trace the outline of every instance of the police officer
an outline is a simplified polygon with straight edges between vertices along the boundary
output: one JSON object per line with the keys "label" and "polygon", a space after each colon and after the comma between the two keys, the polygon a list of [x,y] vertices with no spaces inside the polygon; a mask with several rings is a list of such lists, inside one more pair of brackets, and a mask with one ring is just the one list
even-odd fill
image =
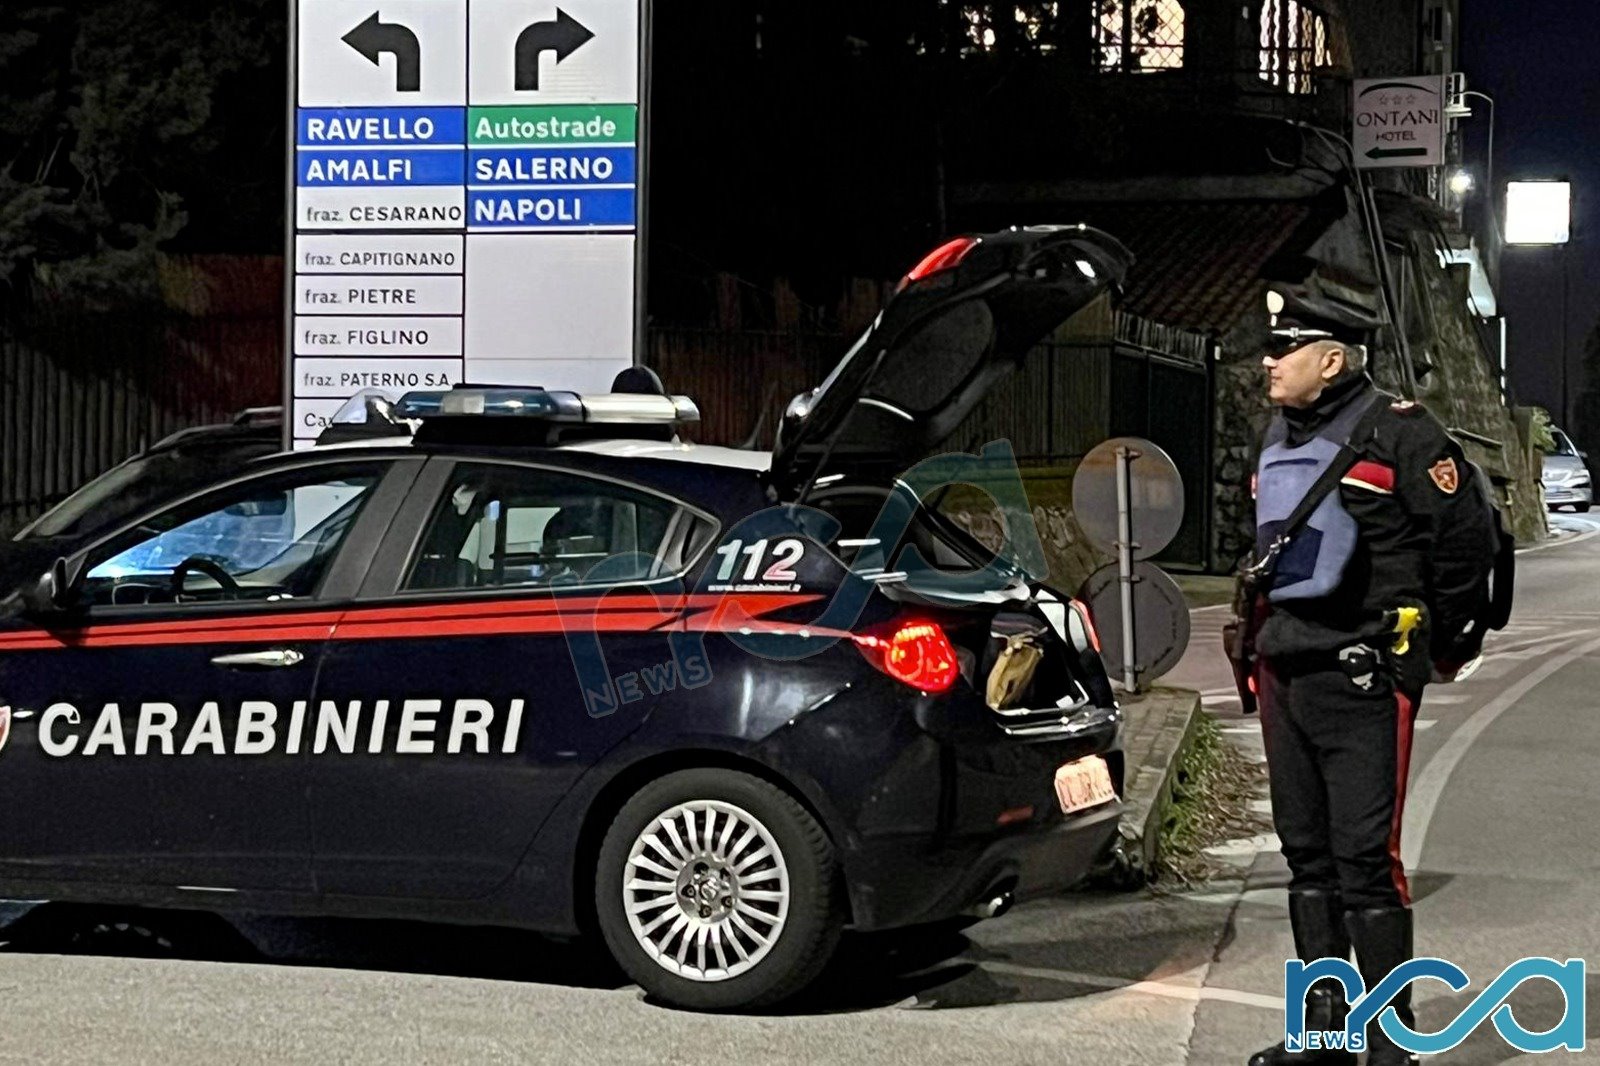
{"label": "police officer", "polygon": [[[1274,824],[1291,872],[1290,913],[1297,955],[1306,961],[1354,954],[1368,989],[1413,954],[1409,889],[1401,860],[1400,831],[1415,714],[1436,659],[1450,659],[1453,636],[1471,628],[1472,584],[1434,556],[1435,533],[1451,499],[1468,491],[1473,469],[1437,420],[1415,404],[1378,391],[1366,373],[1364,341],[1377,324],[1370,316],[1319,293],[1302,289],[1269,293],[1270,336],[1263,362],[1276,415],[1265,439],[1255,481],[1259,559],[1264,573],[1255,672],[1269,772]],[[1319,984],[1308,997],[1307,1030],[1341,1030],[1346,1012],[1342,990]],[[1356,1062],[1349,1051],[1288,1052],[1280,1044],[1249,1059],[1251,1066]],[[1369,1063],[1379,1066],[1415,1061],[1371,1026]],[[1297,529],[1285,527],[1320,486],[1326,493]],[[1401,1019],[1414,1028],[1409,989],[1392,1001]],[[1430,631],[1444,635],[1430,648]]]}

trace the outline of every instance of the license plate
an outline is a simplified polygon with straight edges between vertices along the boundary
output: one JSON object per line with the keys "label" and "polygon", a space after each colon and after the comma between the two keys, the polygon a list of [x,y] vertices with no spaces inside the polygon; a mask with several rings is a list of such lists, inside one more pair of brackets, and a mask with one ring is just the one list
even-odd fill
{"label": "license plate", "polygon": [[1063,813],[1069,814],[1106,803],[1117,799],[1108,765],[1102,757],[1091,756],[1059,767],[1055,775],[1055,790]]}

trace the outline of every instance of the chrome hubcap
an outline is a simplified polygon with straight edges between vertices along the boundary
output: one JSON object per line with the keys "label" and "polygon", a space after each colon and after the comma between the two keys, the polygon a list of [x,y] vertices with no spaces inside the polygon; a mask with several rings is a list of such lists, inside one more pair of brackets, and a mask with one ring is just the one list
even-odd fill
{"label": "chrome hubcap", "polygon": [[753,968],[775,945],[786,921],[790,889],[786,862],[776,841],[764,825],[743,809],[720,801],[701,800],[680,804],[662,813],[640,833],[633,844],[624,871],[623,902],[636,941],[662,968],[690,980],[717,981],[733,978]]}

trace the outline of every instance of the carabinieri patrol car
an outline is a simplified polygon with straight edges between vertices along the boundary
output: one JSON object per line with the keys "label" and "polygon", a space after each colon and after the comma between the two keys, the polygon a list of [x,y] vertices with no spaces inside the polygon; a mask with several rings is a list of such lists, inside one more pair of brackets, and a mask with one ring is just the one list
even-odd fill
{"label": "carabinieri patrol car", "polygon": [[1127,252],[1094,230],[1046,226],[953,241],[926,258],[825,382],[791,403],[772,454],[683,444],[676,431],[698,412],[636,370],[610,395],[473,387],[407,396],[338,442],[269,457],[238,456],[141,498],[137,468],[116,497],[143,502],[101,523],[71,498],[0,553],[0,897],[300,914],[407,917],[573,933],[596,927],[626,972],[663,1001],[708,1010],[771,1003],[796,993],[822,969],[844,927],[875,930],[999,910],[1078,881],[1114,839],[1123,777],[1118,714],[1086,609],[1032,579],[1012,551],[991,552],[939,514],[935,493],[972,468],[919,466],[1045,334],[1123,277]]}

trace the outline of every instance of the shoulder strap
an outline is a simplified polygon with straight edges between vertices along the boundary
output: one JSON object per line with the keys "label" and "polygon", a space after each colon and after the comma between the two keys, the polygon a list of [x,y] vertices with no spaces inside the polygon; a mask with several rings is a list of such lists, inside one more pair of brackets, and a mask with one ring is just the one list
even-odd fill
{"label": "shoulder strap", "polygon": [[1275,569],[1277,559],[1282,550],[1320,505],[1359,461],[1360,450],[1372,435],[1390,397],[1375,389],[1349,434],[1340,443],[1340,451],[1286,519],[1266,555],[1251,568],[1257,578],[1269,577]]}

